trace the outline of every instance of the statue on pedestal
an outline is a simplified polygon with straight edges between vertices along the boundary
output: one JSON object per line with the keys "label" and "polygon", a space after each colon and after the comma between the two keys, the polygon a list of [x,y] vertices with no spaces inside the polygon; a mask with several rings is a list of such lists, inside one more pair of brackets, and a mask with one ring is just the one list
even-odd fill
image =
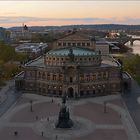
{"label": "statue on pedestal", "polygon": [[57,120],[55,127],[58,128],[71,128],[73,126],[73,122],[70,118],[69,109],[68,110],[65,104],[66,104],[66,96],[63,96],[62,99],[62,106],[61,106],[58,118],[58,122]]}

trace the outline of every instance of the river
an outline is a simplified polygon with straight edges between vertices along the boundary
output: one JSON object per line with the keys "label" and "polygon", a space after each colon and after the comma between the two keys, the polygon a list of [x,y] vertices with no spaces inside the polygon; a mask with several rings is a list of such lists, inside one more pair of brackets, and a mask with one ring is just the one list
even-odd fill
{"label": "river", "polygon": [[[125,45],[133,49],[133,53],[135,54],[139,54],[140,56],[140,41],[134,41],[133,46],[130,45],[130,42],[126,43]],[[140,38],[140,36],[133,36],[136,37]]]}

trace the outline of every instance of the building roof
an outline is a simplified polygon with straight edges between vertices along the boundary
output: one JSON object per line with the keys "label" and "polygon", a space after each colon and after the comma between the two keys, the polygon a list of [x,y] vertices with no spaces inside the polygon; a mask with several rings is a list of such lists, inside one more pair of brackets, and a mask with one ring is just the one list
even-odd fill
{"label": "building roof", "polygon": [[17,47],[15,49],[16,52],[41,52],[39,51],[43,50],[48,47],[48,44],[46,43],[23,43],[25,44],[21,44]]}
{"label": "building roof", "polygon": [[[116,60],[109,56],[105,56],[104,55],[103,60],[100,66],[98,67],[119,67],[119,63],[118,65],[117,61],[114,61]],[[45,66],[44,61],[44,57],[40,57],[35,60],[25,65],[27,67],[33,67],[44,68]],[[90,67],[87,67],[88,70]]]}
{"label": "building roof", "polygon": [[25,64],[25,66],[32,67],[45,67],[44,61],[44,57],[40,57],[34,60],[29,63]]}
{"label": "building roof", "polygon": [[104,46],[106,47],[106,44],[108,46],[109,45],[108,42],[107,42],[103,40],[99,40],[101,41],[96,41],[96,46],[101,46],[99,45]]}
{"label": "building roof", "polygon": [[76,40],[77,42],[78,40],[82,41],[80,40],[89,41],[91,40],[90,37],[79,32],[73,32],[75,33],[70,33],[59,39],[57,40],[61,41],[65,40],[66,41],[71,41],[72,39],[72,41]]}
{"label": "building roof", "polygon": [[131,77],[127,72],[124,72],[122,73],[123,79],[131,79]]}
{"label": "building roof", "polygon": [[113,56],[105,55],[107,56],[103,56],[102,59],[103,59],[101,65],[101,67],[110,67],[111,66],[116,67],[120,67],[121,66],[119,62],[112,57]]}
{"label": "building roof", "polygon": [[89,56],[94,55],[98,55],[99,53],[100,52],[96,52],[93,50],[88,49],[86,48],[74,47],[71,47],[67,48],[63,48],[52,50],[47,53],[47,55],[58,56],[68,56],[70,54],[70,50],[72,50],[73,55],[76,56],[86,56],[91,55]]}

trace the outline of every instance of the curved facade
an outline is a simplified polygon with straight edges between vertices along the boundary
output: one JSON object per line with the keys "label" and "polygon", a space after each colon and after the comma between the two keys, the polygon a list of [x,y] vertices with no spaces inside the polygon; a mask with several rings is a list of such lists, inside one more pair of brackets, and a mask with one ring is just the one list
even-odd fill
{"label": "curved facade", "polygon": [[[43,57],[25,66],[25,71],[24,76],[22,81],[24,86],[23,89],[28,92],[33,92],[37,94],[52,96],[61,96],[65,94],[69,97],[85,97],[105,95],[112,94],[119,92],[121,89],[120,82],[121,84],[121,76],[119,63],[112,58],[107,55],[104,60],[100,52],[101,51],[97,52],[92,49],[83,47],[73,46],[59,48],[50,51]],[[18,82],[17,86],[22,86]],[[68,41],[68,36],[67,39]]]}

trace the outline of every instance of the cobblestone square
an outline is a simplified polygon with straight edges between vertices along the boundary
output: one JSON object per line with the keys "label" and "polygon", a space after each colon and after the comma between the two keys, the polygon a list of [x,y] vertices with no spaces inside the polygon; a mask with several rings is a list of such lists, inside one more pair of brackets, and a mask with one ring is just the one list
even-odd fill
{"label": "cobblestone square", "polygon": [[[76,100],[70,100],[68,99],[67,103],[66,103],[70,111],[70,115],[75,124],[73,128],[66,130],[55,129],[54,125],[57,119],[61,104],[61,98],[44,97],[39,95],[29,94],[24,94],[16,103],[16,104],[9,109],[0,119],[0,137],[4,140],[26,140],[56,140],[56,136],[58,140],[94,140],[92,139],[101,140],[124,140],[135,139],[135,135],[131,127],[131,123],[129,120],[129,116],[124,105],[120,96],[118,95],[105,96],[101,97],[91,98]],[[32,108],[33,112],[31,112],[31,99],[32,101]],[[13,134],[16,132],[18,133],[17,135]],[[107,102],[105,107],[104,102]]]}

